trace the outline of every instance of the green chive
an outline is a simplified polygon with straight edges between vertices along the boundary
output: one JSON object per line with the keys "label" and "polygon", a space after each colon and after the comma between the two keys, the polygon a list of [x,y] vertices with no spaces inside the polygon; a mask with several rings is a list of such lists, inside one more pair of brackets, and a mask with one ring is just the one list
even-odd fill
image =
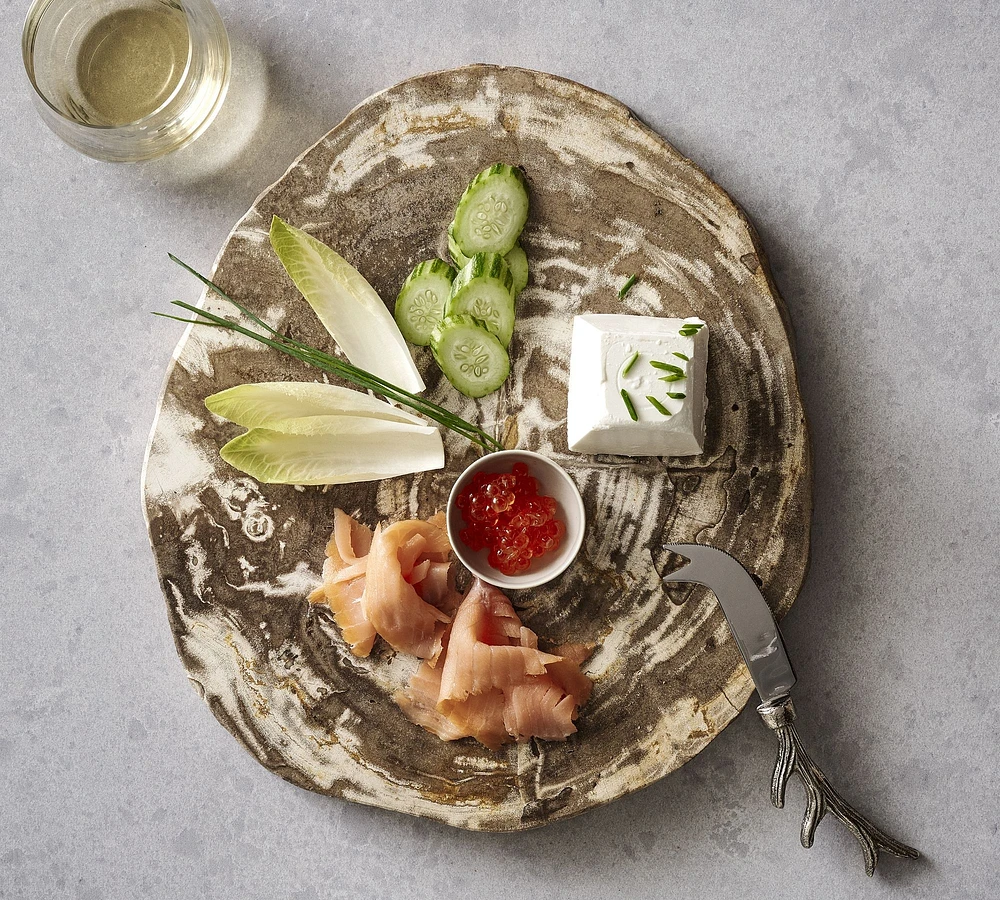
{"label": "green chive", "polygon": [[619,291],[619,298],[622,299],[627,295],[629,291],[638,280],[636,275],[632,275],[627,280]]}
{"label": "green chive", "polygon": [[671,354],[685,361],[690,361],[690,358],[686,354],[679,352],[675,351]]}
{"label": "green chive", "polygon": [[639,351],[635,351],[625,364],[621,372],[622,377],[626,376],[640,356]]}
{"label": "green chive", "polygon": [[455,432],[489,452],[503,449],[500,442],[477,427],[444,408],[380,378],[376,375],[307,345],[276,330],[228,295],[217,285],[171,254],[170,259],[192,274],[208,288],[234,306],[236,310],[263,329],[263,333],[247,328],[237,322],[196,306],[180,301],[171,301],[173,305],[197,317],[187,320],[155,313],[166,318],[174,318],[194,324],[216,326],[238,333],[321,370],[338,376],[358,386],[401,404]]}
{"label": "green chive", "polygon": [[704,325],[704,323],[685,323],[678,332],[682,336],[691,336],[697,333]]}
{"label": "green chive", "polygon": [[682,400],[686,398],[686,394],[678,392],[668,392],[667,396],[671,398],[671,399]]}
{"label": "green chive", "polygon": [[647,395],[646,398],[649,402],[661,415],[668,416],[672,415],[671,413],[662,403],[652,396]]}
{"label": "green chive", "polygon": [[625,406],[630,416],[633,421],[638,421],[638,417],[633,403],[628,393],[625,389],[621,389],[621,396]]}
{"label": "green chive", "polygon": [[685,371],[681,368],[675,365],[654,360],[650,362],[650,366],[663,371],[683,377],[685,376]]}
{"label": "green chive", "polygon": [[683,380],[687,377],[683,375],[672,374],[660,377],[659,380],[669,383],[678,381]]}

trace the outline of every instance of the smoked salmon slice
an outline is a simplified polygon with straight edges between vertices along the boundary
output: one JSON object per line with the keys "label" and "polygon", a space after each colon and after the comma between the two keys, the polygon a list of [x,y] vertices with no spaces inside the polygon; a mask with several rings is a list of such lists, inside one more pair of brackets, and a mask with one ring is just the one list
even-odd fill
{"label": "smoked salmon slice", "polygon": [[453,568],[449,562],[436,562],[427,560],[422,565],[427,564],[427,571],[421,578],[417,578],[415,569],[411,581],[422,598],[447,614],[453,615],[461,601],[462,597],[456,588]]}
{"label": "smoked salmon slice", "polygon": [[395,650],[435,661],[440,654],[445,627],[450,620],[448,615],[422,598],[414,586],[406,580],[420,560],[448,553],[449,547],[447,536],[435,522],[406,519],[389,526],[373,539],[370,550],[362,606],[365,616],[382,638]]}
{"label": "smoked salmon slice", "polygon": [[323,571],[323,584],[307,598],[314,603],[326,603],[330,608],[346,642],[356,656],[365,657],[371,652],[376,636],[375,628],[365,614],[361,603],[365,587],[367,566],[366,561],[374,536],[372,530],[337,508],[334,515],[334,530],[327,545]]}
{"label": "smoked salmon slice", "polygon": [[351,652],[360,657],[369,656],[378,635],[398,652],[411,654],[421,660],[407,687],[394,698],[409,719],[446,742],[471,737],[494,751],[509,742],[531,739],[563,740],[575,732],[579,709],[590,697],[593,682],[580,668],[593,647],[567,643],[548,652],[539,649],[537,635],[522,623],[509,600],[500,590],[476,578],[463,598],[457,590],[443,513],[426,520],[406,520],[372,530],[339,509],[334,514],[334,529],[327,545],[322,585],[309,595],[310,602],[328,604]]}
{"label": "smoked salmon slice", "polygon": [[450,570],[450,548],[441,513],[428,520],[406,520],[374,531],[337,508],[334,515],[334,530],[326,548],[322,585],[308,597],[311,602],[328,604],[345,640],[354,655],[365,658],[371,652],[376,636],[380,635],[396,650],[435,660],[440,653],[443,633],[459,600]]}
{"label": "smoked salmon slice", "polygon": [[410,720],[438,736],[441,740],[450,741],[470,736],[467,732],[451,722],[447,717],[437,710],[437,703],[440,690],[441,676],[441,667],[432,667],[422,661],[410,681],[406,692],[402,692],[395,697],[397,703]]}
{"label": "smoked salmon slice", "polygon": [[507,695],[508,699],[503,711],[503,720],[506,731],[520,742],[533,737],[548,740],[562,740],[577,731],[574,721],[578,700],[571,694],[567,694],[551,677],[513,686]]}
{"label": "smoked salmon slice", "polygon": [[580,670],[580,663],[590,651],[582,645],[565,645],[566,656],[539,651],[536,633],[523,626],[508,599],[498,589],[477,579],[462,601],[447,634],[442,663],[434,669],[422,664],[397,702],[409,718],[445,741],[470,736],[494,750],[511,740],[524,741],[532,737],[561,741],[577,730],[574,722],[580,706],[588,700],[593,682]]}

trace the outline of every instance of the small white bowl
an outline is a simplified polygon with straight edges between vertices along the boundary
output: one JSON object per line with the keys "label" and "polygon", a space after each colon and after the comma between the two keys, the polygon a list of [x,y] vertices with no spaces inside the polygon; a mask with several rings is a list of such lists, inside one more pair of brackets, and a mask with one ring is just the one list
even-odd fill
{"label": "small white bowl", "polygon": [[[576,557],[582,545],[585,529],[585,511],[581,496],[574,482],[562,468],[542,455],[530,451],[511,450],[491,453],[476,461],[462,473],[451,490],[446,511],[447,532],[454,551],[460,561],[475,575],[485,581],[501,588],[522,589],[536,587],[553,579],[565,571]],[[489,565],[486,549],[474,553],[461,539],[459,534],[466,526],[463,516],[456,503],[458,496],[477,473],[508,473],[517,462],[523,462],[538,482],[540,494],[553,497],[557,502],[557,516],[565,525],[565,533],[557,549],[534,560],[529,568],[520,574],[508,576]]]}

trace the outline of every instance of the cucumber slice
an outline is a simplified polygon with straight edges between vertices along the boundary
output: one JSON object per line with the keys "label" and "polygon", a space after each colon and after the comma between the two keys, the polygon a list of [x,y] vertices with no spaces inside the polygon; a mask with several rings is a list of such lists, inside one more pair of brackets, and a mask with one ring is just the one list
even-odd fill
{"label": "cucumber slice", "polygon": [[419,263],[405,280],[396,301],[394,316],[399,329],[408,342],[421,346],[427,346],[430,342],[430,335],[434,328],[444,317],[444,312],[457,271],[443,260],[434,259]]}
{"label": "cucumber slice", "polygon": [[526,180],[522,171],[518,168],[503,164],[495,164],[482,172],[473,179],[461,197],[454,216],[454,237],[459,250],[468,258],[482,252],[506,254],[514,247],[527,218],[529,202]]}
{"label": "cucumber slice", "polygon": [[510,362],[506,350],[497,338],[473,317],[466,315],[448,316],[435,328],[431,338],[431,348],[436,361],[451,384],[464,395],[473,398],[482,397],[497,390],[509,376]]}
{"label": "cucumber slice", "polygon": [[513,280],[509,267],[502,256],[492,253],[480,253],[475,255],[457,275],[452,285],[452,291],[445,310],[445,316],[468,314],[483,323],[487,329],[497,337],[505,347],[509,345],[513,331],[515,310]]}
{"label": "cucumber slice", "polygon": [[449,253],[456,267],[460,269],[468,263],[469,259],[461,250],[454,235],[455,224],[453,220],[449,225],[447,234],[448,236],[448,247]]}
{"label": "cucumber slice", "polygon": [[515,296],[521,292],[527,284],[528,280],[528,261],[524,250],[519,244],[515,244],[514,248],[505,255],[505,259],[510,269],[513,280],[513,288]]}
{"label": "cucumber slice", "polygon": [[[513,278],[513,287],[515,296],[521,292],[527,284],[528,278],[528,261],[524,250],[519,243],[503,257],[511,270]],[[449,253],[455,265],[461,270],[469,261],[469,257],[465,256],[459,247],[454,234],[455,224],[453,220],[447,229]]]}

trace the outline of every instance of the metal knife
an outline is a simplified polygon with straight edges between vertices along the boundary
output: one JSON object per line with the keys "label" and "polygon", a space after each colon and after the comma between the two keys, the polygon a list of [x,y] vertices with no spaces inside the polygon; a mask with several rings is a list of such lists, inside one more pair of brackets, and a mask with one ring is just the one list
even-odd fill
{"label": "metal knife", "polygon": [[889,837],[849,805],[831,785],[806,752],[794,728],[795,711],[789,695],[796,680],[775,620],[763,596],[748,572],[734,557],[719,549],[697,544],[665,544],[666,549],[687,559],[686,565],[662,578],[663,583],[696,583],[708,587],[717,597],[762,701],[757,708],[766,725],[778,734],[779,750],[771,785],[771,797],[774,807],[783,808],[786,784],[793,771],[798,774],[805,790],[807,805],[801,831],[801,844],[807,848],[812,846],[816,828],[827,812],[831,813],[851,831],[860,843],[864,854],[866,874],[873,875],[880,850],[911,860],[919,857],[918,851]]}

